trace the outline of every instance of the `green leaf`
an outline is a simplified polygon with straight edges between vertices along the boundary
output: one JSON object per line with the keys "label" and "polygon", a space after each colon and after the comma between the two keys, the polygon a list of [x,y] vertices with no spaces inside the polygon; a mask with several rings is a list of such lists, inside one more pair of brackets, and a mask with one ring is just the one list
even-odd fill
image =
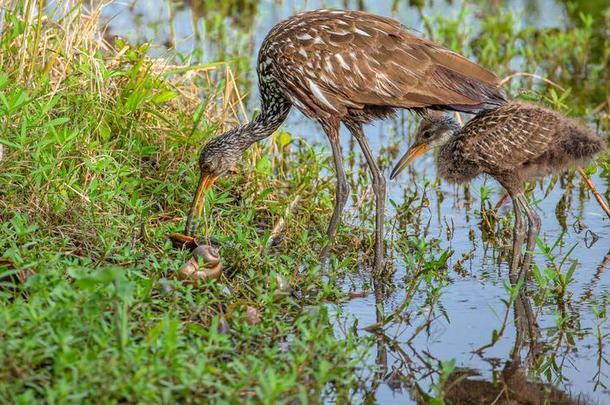
{"label": "green leaf", "polygon": [[269,156],[265,155],[257,162],[256,167],[256,171],[262,174],[271,174],[271,170],[272,166]]}
{"label": "green leaf", "polygon": [[279,148],[283,148],[289,144],[291,144],[290,143],[292,139],[291,134],[287,132],[280,132],[277,137]]}
{"label": "green leaf", "polygon": [[70,121],[70,119],[66,117],[58,117],[46,123],[45,126],[47,128],[58,126],[66,123]]}
{"label": "green leaf", "polygon": [[162,104],[167,102],[179,96],[174,91],[166,90],[166,91],[162,91],[158,93],[152,98],[152,102],[155,104]]}
{"label": "green leaf", "polygon": [[447,376],[454,371],[456,363],[456,359],[450,359],[452,360],[444,361],[441,363],[442,369],[444,375]]}
{"label": "green leaf", "polygon": [[570,267],[565,275],[565,283],[566,285],[570,283],[572,280],[572,278],[577,266],[577,264],[575,261]]}
{"label": "green leaf", "polygon": [[7,76],[4,72],[0,72],[0,90],[4,88],[8,83],[8,74]]}
{"label": "green leaf", "polygon": [[19,145],[9,141],[5,139],[0,138],[0,143],[5,145],[16,149],[20,150],[24,149]]}
{"label": "green leaf", "polygon": [[150,343],[156,342],[164,328],[164,320],[160,320],[162,321],[157,322],[149,331],[147,335],[147,341]]}

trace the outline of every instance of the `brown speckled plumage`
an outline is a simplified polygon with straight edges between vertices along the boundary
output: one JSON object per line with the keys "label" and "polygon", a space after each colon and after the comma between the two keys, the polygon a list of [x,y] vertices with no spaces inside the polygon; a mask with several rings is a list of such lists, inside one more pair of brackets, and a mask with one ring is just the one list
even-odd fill
{"label": "brown speckled plumage", "polygon": [[[205,188],[212,184],[205,179],[214,179],[226,172],[249,146],[273,133],[285,119],[293,104],[305,115],[318,121],[329,138],[337,175],[336,205],[328,227],[329,242],[321,255],[325,258],[333,239],[342,210],[348,200],[349,188],[343,168],[339,135],[339,126],[342,121],[358,141],[371,170],[373,187],[376,197],[375,272],[381,271],[383,263],[383,216],[385,200],[385,180],[367,144],[362,128],[365,123],[391,115],[396,108],[417,109],[429,108],[471,112],[478,112],[497,107],[506,102],[495,75],[463,57],[432,42],[417,37],[397,21],[359,11],[319,10],[299,14],[277,24],[269,33],[261,45],[257,68],[262,105],[261,112],[253,122],[234,129],[209,142],[202,150],[199,161],[202,176],[196,194],[200,200]],[[194,201],[187,220],[186,233],[193,236],[198,224],[191,219],[202,211],[201,201]]]}
{"label": "brown speckled plumage", "polygon": [[439,176],[453,183],[467,182],[482,174],[487,174],[499,181],[512,197],[516,220],[515,252],[511,268],[514,272],[519,262],[519,253],[522,242],[521,230],[523,214],[527,216],[530,223],[528,234],[528,251],[523,262],[523,269],[528,270],[531,259],[531,251],[534,247],[534,239],[539,230],[540,220],[523,195],[523,182],[529,179],[546,176],[589,161],[598,153],[606,149],[606,142],[587,127],[548,109],[527,103],[512,102],[496,109],[479,113],[462,128],[453,117],[432,111],[424,115],[416,134],[414,143],[392,171],[392,179],[415,158],[431,148],[439,147],[437,166]]}
{"label": "brown speckled plumage", "polygon": [[449,181],[458,183],[470,180],[480,173],[486,173],[493,176],[506,187],[515,190],[519,189],[524,181],[536,177],[541,177],[567,169],[590,159],[604,148],[604,141],[593,133],[589,128],[564,117],[557,112],[530,104],[513,102],[497,109],[480,114],[471,120],[441,148],[438,157],[439,175]]}
{"label": "brown speckled plumage", "polygon": [[357,119],[365,122],[386,114],[388,108],[413,108],[436,107],[474,112],[501,105],[505,102],[497,77],[487,70],[457,54],[430,41],[415,36],[405,27],[395,20],[359,11],[321,10],[296,15],[276,25],[267,36],[259,53],[258,69],[261,86],[275,81],[285,97],[306,115],[315,119]]}

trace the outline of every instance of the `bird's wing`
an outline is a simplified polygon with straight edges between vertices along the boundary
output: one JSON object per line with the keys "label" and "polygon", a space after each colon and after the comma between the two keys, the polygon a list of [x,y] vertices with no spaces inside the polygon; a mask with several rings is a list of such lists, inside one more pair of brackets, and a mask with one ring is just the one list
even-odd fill
{"label": "bird's wing", "polygon": [[505,102],[497,77],[492,73],[458,54],[429,41],[414,36],[402,25],[391,19],[358,12],[345,12],[332,18],[312,19],[306,24],[292,28],[291,36],[283,36],[284,46],[278,47],[277,62],[274,67],[274,76],[311,108],[336,113],[345,113],[347,108],[362,108],[366,105],[380,105],[406,108],[441,107],[463,111],[477,111],[481,106],[500,105]]}
{"label": "bird's wing", "polygon": [[492,167],[496,169],[512,170],[535,161],[548,151],[550,145],[559,140],[555,135],[555,129],[557,117],[552,113],[537,107],[524,104],[512,103],[498,109],[474,118],[468,122],[462,131],[462,150],[468,160],[477,161],[484,167]]}

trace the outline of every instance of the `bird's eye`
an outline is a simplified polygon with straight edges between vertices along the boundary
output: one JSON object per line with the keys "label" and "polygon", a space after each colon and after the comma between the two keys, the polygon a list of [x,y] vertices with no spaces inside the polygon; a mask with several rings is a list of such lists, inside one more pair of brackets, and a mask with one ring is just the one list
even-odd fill
{"label": "bird's eye", "polygon": [[431,135],[431,131],[427,130],[423,132],[422,133],[421,135],[422,139],[428,139]]}

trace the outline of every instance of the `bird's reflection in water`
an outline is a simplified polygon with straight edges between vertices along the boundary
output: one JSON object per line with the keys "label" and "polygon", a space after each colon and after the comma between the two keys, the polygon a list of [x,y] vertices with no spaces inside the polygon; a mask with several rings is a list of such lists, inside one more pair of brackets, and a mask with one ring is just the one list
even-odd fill
{"label": "bird's reflection in water", "polygon": [[[540,362],[541,351],[540,334],[537,322],[525,289],[521,288],[513,304],[514,317],[515,339],[510,355],[501,371],[493,381],[484,380],[476,370],[470,369],[458,368],[449,375],[443,386],[445,403],[456,404],[574,404],[586,403],[586,399],[573,397],[554,386],[537,381],[528,376],[528,370],[536,367]],[[373,403],[381,385],[385,384],[398,394],[405,388],[410,389],[412,398],[421,404],[428,403],[431,398],[421,392],[416,386],[435,373],[433,364],[438,362],[428,351],[421,354],[409,343],[400,342],[380,332],[376,337],[376,372],[370,386],[365,390],[364,397],[365,403]],[[377,322],[381,322],[383,316],[380,310],[384,302],[382,293],[376,292]],[[388,356],[396,360],[390,371],[388,365]],[[514,286],[517,280],[511,280]],[[410,347],[411,353],[406,352]]]}
{"label": "bird's reflection in water", "polygon": [[[377,366],[377,370],[374,376],[372,386],[372,392],[376,392],[380,383],[384,381],[388,368],[388,359],[385,338],[384,334],[378,334],[376,337],[376,358],[375,363]],[[375,297],[376,322],[383,322],[383,315],[382,310],[386,296],[384,283],[376,279],[373,282]]]}
{"label": "bird's reflection in water", "polygon": [[[471,369],[461,369],[453,372],[449,377],[445,385],[447,388],[445,393],[446,401],[453,404],[487,404],[491,403],[502,404],[542,404],[546,403],[559,404],[572,404],[576,402],[568,394],[550,385],[531,380],[527,375],[527,370],[529,366],[535,363],[538,352],[539,330],[528,298],[522,289],[516,297],[514,304],[514,316],[515,340],[510,358],[506,362],[496,382],[473,378],[479,374]],[[527,345],[527,353],[523,359],[522,354]]]}

